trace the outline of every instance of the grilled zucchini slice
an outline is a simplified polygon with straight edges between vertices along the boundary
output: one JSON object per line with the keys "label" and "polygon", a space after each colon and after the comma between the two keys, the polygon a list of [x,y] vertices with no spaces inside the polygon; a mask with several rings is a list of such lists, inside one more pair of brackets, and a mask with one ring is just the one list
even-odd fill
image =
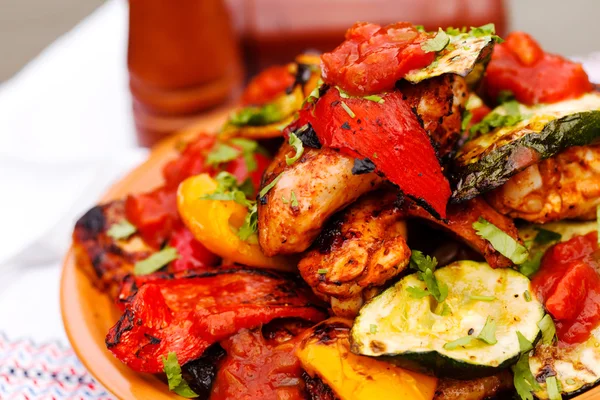
{"label": "grilled zucchini slice", "polygon": [[[540,330],[537,324],[544,315],[543,305],[534,298],[527,302],[524,293],[531,290],[529,278],[509,268],[492,269],[488,264],[469,261],[458,261],[434,272],[436,279],[448,285],[448,295],[444,303],[438,303],[430,296],[418,298],[412,294],[415,288],[423,290],[427,287],[415,274],[407,276],[363,307],[352,329],[352,351],[359,354],[383,358],[405,368],[438,376],[459,379],[470,379],[492,375],[516,362],[520,353],[517,331],[530,341],[535,342]],[[495,337],[497,342],[493,345],[477,339],[466,345],[450,347],[446,344],[468,336],[478,338],[489,317],[496,322]]]}
{"label": "grilled zucchini slice", "polygon": [[426,67],[411,71],[405,75],[404,79],[415,84],[427,79],[447,74],[455,74],[467,78],[467,82],[471,87],[480,80],[491,57],[494,43],[492,36],[487,36],[475,37],[468,34],[451,35],[449,43],[442,51],[437,53],[436,58],[431,64]]}
{"label": "grilled zucchini slice", "polygon": [[[453,180],[456,187],[452,197],[453,202],[465,201],[502,185],[511,177],[520,171],[544,159],[549,158],[570,147],[588,145],[600,139],[600,92],[591,92],[579,98],[552,104],[528,107],[519,104],[519,114],[527,117],[513,126],[497,128],[488,133],[479,136],[469,141],[460,151],[455,158]],[[503,104],[491,112],[502,115],[508,115],[506,108]]]}

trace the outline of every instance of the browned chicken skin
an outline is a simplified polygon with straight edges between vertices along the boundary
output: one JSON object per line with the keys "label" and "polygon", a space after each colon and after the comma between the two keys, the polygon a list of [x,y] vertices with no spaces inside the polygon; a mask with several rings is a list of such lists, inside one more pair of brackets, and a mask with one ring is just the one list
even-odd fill
{"label": "browned chicken skin", "polygon": [[395,193],[377,191],[363,197],[329,222],[319,237],[313,249],[301,260],[298,267],[301,275],[317,295],[330,302],[335,316],[354,317],[366,299],[379,292],[367,290],[384,285],[391,278],[403,271],[407,265],[411,254],[405,240],[406,230],[401,211],[396,204],[397,197]]}
{"label": "browned chicken skin", "polygon": [[[375,174],[353,175],[351,171],[355,160],[332,149],[315,149],[306,147],[303,156],[291,166],[286,165],[284,156],[295,153],[289,145],[284,144],[265,174],[263,181],[263,188],[281,174],[278,181],[258,205],[258,222],[259,242],[264,253],[269,256],[302,252],[307,249],[317,236],[328,218],[353,202],[362,195],[377,188],[383,179]],[[461,129],[461,116],[466,97],[466,84],[462,77],[451,75],[446,75],[415,85],[405,83],[400,86],[406,99],[417,115],[439,151],[440,155],[446,155],[453,151]],[[293,191],[298,203],[297,207],[292,206],[290,200]]]}
{"label": "browned chicken skin", "polygon": [[574,219],[591,220],[595,219],[596,209],[600,202],[600,144],[595,146],[573,147],[551,158],[529,167],[513,177],[501,187],[486,195],[490,204],[500,212],[513,218],[521,218],[531,222],[543,223],[565,219]]}

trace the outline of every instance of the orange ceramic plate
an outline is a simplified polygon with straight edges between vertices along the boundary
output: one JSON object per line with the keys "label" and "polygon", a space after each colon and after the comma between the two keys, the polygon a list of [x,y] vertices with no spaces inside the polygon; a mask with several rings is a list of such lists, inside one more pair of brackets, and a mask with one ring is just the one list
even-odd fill
{"label": "orange ceramic plate", "polygon": [[[104,340],[109,328],[118,320],[120,313],[106,295],[94,288],[88,278],[76,265],[73,252],[71,249],[65,257],[61,284],[61,305],[63,321],[69,340],[79,358],[93,376],[113,394],[120,399],[149,399],[158,400],[183,398],[169,392],[167,384],[153,375],[134,372],[116,359],[106,348]],[[179,141],[191,138],[201,130],[217,130],[226,119],[227,109],[216,112],[179,134],[158,144],[153,150],[147,161],[135,169],[111,188],[101,200],[103,202],[123,197],[130,193],[147,191],[161,184],[161,169],[165,162],[177,155],[175,148]],[[600,386],[576,398],[578,400],[600,400]]]}
{"label": "orange ceramic plate", "polygon": [[[63,321],[67,335],[77,355],[88,370],[103,386],[120,399],[151,399],[155,400],[172,399],[182,399],[182,397],[170,393],[166,384],[153,375],[136,373],[117,360],[105,347],[105,337],[109,329],[120,318],[120,313],[106,295],[96,289],[85,274],[76,266],[75,257],[71,249],[65,257],[62,274],[60,299]],[[170,159],[177,155],[175,148],[179,141],[194,137],[201,130],[216,131],[225,120],[228,110],[220,110],[213,113],[179,134],[160,143],[155,147],[146,161],[109,189],[100,202],[104,202],[123,197],[130,193],[147,191],[161,184],[161,167]]]}

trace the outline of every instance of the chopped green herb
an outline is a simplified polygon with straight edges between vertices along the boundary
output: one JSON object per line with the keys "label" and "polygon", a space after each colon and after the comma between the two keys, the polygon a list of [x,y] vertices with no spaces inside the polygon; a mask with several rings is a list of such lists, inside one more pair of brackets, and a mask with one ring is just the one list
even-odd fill
{"label": "chopped green herb", "polygon": [[473,223],[473,227],[476,231],[477,235],[490,242],[496,251],[508,258],[517,265],[522,264],[527,261],[529,255],[527,248],[520,244],[513,238],[490,222],[480,217],[477,222]]}
{"label": "chopped green herb", "polygon": [[533,301],[532,300],[532,298],[530,293],[527,289],[523,294],[524,297],[527,302]]}
{"label": "chopped green herb", "polygon": [[257,205],[255,201],[254,204],[250,205],[248,209],[248,213],[247,213],[243,223],[238,230],[238,237],[242,240],[247,241],[253,234],[257,232],[258,220]]}
{"label": "chopped green herb", "polygon": [[438,52],[444,49],[449,43],[450,39],[447,33],[440,28],[439,29],[435,37],[429,39],[421,44],[421,49],[426,52]]}
{"label": "chopped green herb", "polygon": [[378,159],[378,155],[375,151],[375,154],[374,152],[372,158],[374,159]]}
{"label": "chopped green herb", "polygon": [[316,86],[307,97],[304,102],[313,103],[317,101],[320,96],[320,90],[321,86],[325,83],[320,79],[319,79],[316,85]]}
{"label": "chopped green herb", "polygon": [[378,329],[377,325],[373,324],[370,324],[370,333],[374,334],[377,333],[377,329]]}
{"label": "chopped green herb", "polygon": [[470,50],[470,47],[468,46],[463,46],[463,50],[468,51]]}
{"label": "chopped green herb", "polygon": [[304,151],[304,149],[302,141],[297,137],[295,133],[291,132],[289,136],[289,145],[293,147],[295,150],[295,155],[292,157],[288,157],[286,154],[286,163],[289,167],[291,165],[299,159],[302,155]]}
{"label": "chopped green herb", "polygon": [[283,117],[278,106],[272,103],[261,106],[249,106],[241,109],[231,115],[229,119],[228,123],[237,126],[259,126],[266,125],[280,121]]}
{"label": "chopped green herb", "polygon": [[255,152],[261,152],[265,150],[261,149],[256,141],[242,138],[234,138],[230,140],[230,143],[242,149],[242,153],[248,172],[254,172],[257,168],[257,164],[254,155]]}
{"label": "chopped green herb", "polygon": [[508,116],[520,116],[520,107],[519,103],[515,100],[510,100],[503,103],[502,102],[502,106],[505,110]]}
{"label": "chopped green herb", "polygon": [[533,349],[533,345],[532,344],[528,339],[524,337],[520,331],[517,331],[516,334],[518,338],[519,346],[521,354],[522,353],[526,353],[532,350]]}
{"label": "chopped green herb", "polygon": [[442,307],[441,316],[447,316],[451,314],[451,310],[449,306],[448,307],[447,302],[444,302]]}
{"label": "chopped green herb", "polygon": [[241,151],[233,147],[223,143],[218,143],[211,151],[207,156],[206,163],[213,166],[231,161],[237,158],[241,153]]}
{"label": "chopped green herb", "polygon": [[291,206],[294,207],[298,207],[299,204],[295,193],[292,189],[291,194]]}
{"label": "chopped green herb", "polygon": [[356,114],[347,106],[345,102],[341,101],[343,102],[340,103],[342,107],[348,114],[351,118],[355,118]]}
{"label": "chopped green herb", "polygon": [[435,269],[437,265],[437,261],[435,257],[425,256],[421,251],[417,250],[413,250],[411,254],[410,263],[410,267],[418,271],[424,272],[428,269],[436,270]]}
{"label": "chopped green herb", "polygon": [[547,345],[551,345],[554,341],[556,333],[555,325],[552,318],[550,314],[546,314],[537,324],[541,331],[542,335],[542,343]]}
{"label": "chopped green herb", "polygon": [[523,263],[519,266],[519,272],[528,277],[533,276],[539,269],[541,264],[541,260],[543,256],[543,252],[536,252],[528,258],[528,260]]}
{"label": "chopped green herb", "polygon": [[367,95],[369,96],[364,96],[364,99],[372,101],[381,104],[385,102],[385,101],[381,96],[377,95]]}
{"label": "chopped green herb", "polygon": [[546,389],[548,396],[550,400],[562,400],[562,398],[559,387],[559,384],[556,378],[556,376],[550,376],[546,378]]}
{"label": "chopped green herb", "polygon": [[491,38],[498,43],[502,43],[504,40],[495,34],[495,26],[492,22],[487,24],[479,27],[470,27],[469,35],[476,37],[489,36],[493,37]]}
{"label": "chopped green herb", "polygon": [[494,296],[475,295],[469,295],[469,297],[473,300],[479,301],[483,301],[490,302],[496,300],[496,297]]}
{"label": "chopped green herb", "polygon": [[251,197],[255,192],[254,184],[250,178],[248,178],[239,186],[239,190],[247,196],[245,197]]}
{"label": "chopped green herb", "polygon": [[163,367],[164,365],[164,371],[167,377],[169,389],[170,390],[183,397],[190,398],[199,397],[189,386],[182,376],[182,371],[175,352],[169,352],[167,357],[162,357]]}
{"label": "chopped green herb", "polygon": [[446,29],[446,33],[449,35],[456,36],[466,32],[466,27],[460,28],[462,29],[451,27],[447,27]]}
{"label": "chopped green herb", "polygon": [[513,382],[518,394],[522,400],[533,400],[533,395],[530,393],[534,390],[539,390],[540,387],[530,369],[529,362],[529,351],[533,349],[533,345],[517,330],[517,335],[519,343],[521,355],[517,363],[511,367],[513,374]]}
{"label": "chopped green herb", "polygon": [[328,270],[324,268],[325,269],[318,269],[318,274],[325,274],[329,271]]}
{"label": "chopped green herb", "polygon": [[152,273],[158,270],[166,265],[171,262],[179,258],[179,255],[176,248],[168,246],[161,250],[152,254],[147,258],[143,260],[136,262],[134,267],[134,271],[135,275],[144,275]]}
{"label": "chopped green herb", "polygon": [[463,114],[462,120],[461,123],[461,129],[462,131],[466,131],[469,125],[469,124],[472,119],[473,115],[470,110],[465,110]]}
{"label": "chopped green herb", "polygon": [[507,127],[512,126],[523,120],[524,118],[521,114],[517,114],[509,115],[511,114],[504,115],[497,112],[492,112],[485,116],[480,122],[476,124],[471,127],[471,133],[479,133],[486,134],[495,128],[502,127]]}
{"label": "chopped green herb", "polygon": [[126,219],[120,221],[111,225],[106,234],[116,240],[126,239],[136,232],[137,228]]}
{"label": "chopped green herb", "polygon": [[426,256],[421,252],[417,250],[414,250],[411,255],[410,263],[410,267],[420,272],[417,273],[418,278],[426,283],[428,291],[438,302],[443,302],[446,298],[448,294],[448,288],[446,284],[437,280],[433,273],[437,264],[437,259]]}
{"label": "chopped green herb", "polygon": [[427,269],[423,274],[423,279],[432,295],[438,302],[443,302],[447,298],[448,292],[448,286],[443,282],[437,280],[433,274],[433,272],[431,269]]}
{"label": "chopped green herb", "polygon": [[512,91],[508,90],[501,90],[498,95],[497,98],[497,102],[500,104],[504,103],[511,100],[514,100],[515,97]]}
{"label": "chopped green herb", "polygon": [[282,194],[282,201],[284,204],[288,204],[289,202],[289,200],[285,199],[285,198]]}
{"label": "chopped green herb", "polygon": [[488,316],[485,324],[477,338],[481,340],[490,345],[496,344],[497,340],[495,335],[496,329],[496,323],[494,319]]}
{"label": "chopped green herb", "polygon": [[425,29],[423,25],[416,25],[414,26],[417,31],[421,32],[425,32]]}
{"label": "chopped green herb", "polygon": [[428,291],[414,286],[410,286],[406,288],[406,289],[410,296],[417,299],[420,299],[430,295],[431,293]]}
{"label": "chopped green herb", "polygon": [[470,336],[465,336],[450,342],[444,344],[443,348],[447,350],[453,350],[459,347],[464,347],[472,343],[476,338],[472,336],[468,335]]}
{"label": "chopped green herb", "polygon": [[265,196],[277,183],[281,178],[283,174],[284,173],[281,173],[276,177],[267,185],[259,192],[259,198],[261,198]]}
{"label": "chopped green herb", "polygon": [[562,234],[558,233],[538,227],[535,227],[535,230],[538,232],[534,240],[535,244],[543,245],[562,240]]}

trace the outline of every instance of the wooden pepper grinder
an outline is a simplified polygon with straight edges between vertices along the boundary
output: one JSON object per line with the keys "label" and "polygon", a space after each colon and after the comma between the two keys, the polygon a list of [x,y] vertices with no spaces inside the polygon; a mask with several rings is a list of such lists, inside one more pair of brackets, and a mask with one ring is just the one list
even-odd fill
{"label": "wooden pepper grinder", "polygon": [[198,117],[200,113],[227,101],[240,86],[242,78],[239,49],[227,9],[222,0],[129,0],[129,27],[128,64],[135,122],[139,144],[149,146],[165,136],[182,128]]}

